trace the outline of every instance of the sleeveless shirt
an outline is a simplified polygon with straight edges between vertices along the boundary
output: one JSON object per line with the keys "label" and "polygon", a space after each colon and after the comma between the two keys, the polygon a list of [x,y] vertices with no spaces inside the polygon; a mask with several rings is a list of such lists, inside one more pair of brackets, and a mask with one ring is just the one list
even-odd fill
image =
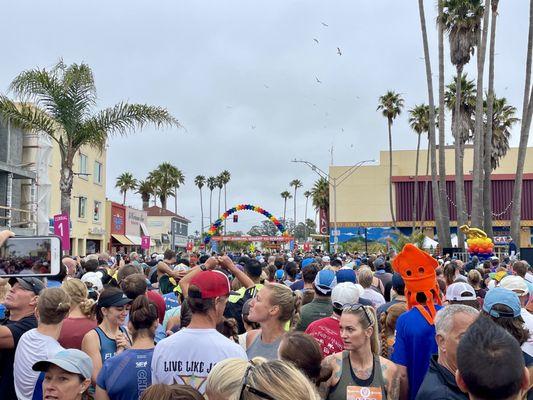
{"label": "sleeveless shirt", "polygon": [[349,352],[344,351],[342,357],[342,374],[340,380],[335,386],[331,388],[327,396],[327,400],[353,400],[361,398],[369,398],[386,400],[387,398],[384,386],[385,381],[382,374],[379,356],[374,355],[372,372],[369,378],[364,380],[357,377],[352,369],[349,357]]}
{"label": "sleeveless shirt", "polygon": [[[99,338],[100,346],[100,353],[102,360],[102,364],[106,360],[116,355],[117,349],[116,340],[108,337],[105,333],[100,327],[93,328],[97,333]],[[120,330],[126,337],[129,341],[129,336],[123,327],[119,327]]]}
{"label": "sleeveless shirt", "polygon": [[250,360],[256,357],[263,357],[269,360],[278,360],[278,350],[282,337],[282,335],[272,343],[266,343],[262,342],[261,338],[261,334],[257,334],[255,338],[246,351],[247,355]]}

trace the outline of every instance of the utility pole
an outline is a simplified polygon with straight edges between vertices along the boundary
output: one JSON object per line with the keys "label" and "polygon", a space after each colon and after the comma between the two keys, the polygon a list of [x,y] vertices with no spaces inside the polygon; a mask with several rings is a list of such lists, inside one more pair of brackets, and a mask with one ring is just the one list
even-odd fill
{"label": "utility pole", "polygon": [[297,163],[303,163],[309,167],[322,178],[326,179],[333,190],[333,216],[334,228],[333,232],[334,242],[334,250],[336,254],[338,247],[338,235],[339,235],[337,223],[337,187],[339,186],[355,172],[358,168],[367,163],[374,162],[376,160],[364,160],[357,163],[353,165],[337,177],[332,177],[327,173],[322,170],[317,166],[309,161],[293,159],[292,162]]}

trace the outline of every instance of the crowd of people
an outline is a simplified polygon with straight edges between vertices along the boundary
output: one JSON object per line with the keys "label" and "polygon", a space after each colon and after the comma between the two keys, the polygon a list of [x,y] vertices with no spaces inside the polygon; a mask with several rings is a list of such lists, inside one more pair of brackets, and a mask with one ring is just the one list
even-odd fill
{"label": "crowd of people", "polygon": [[[0,280],[0,381],[0,399],[108,400],[143,399],[275,400],[342,399],[531,399],[533,360],[533,271],[526,262],[510,258],[463,262],[450,257],[433,257],[408,244],[400,254],[297,252],[260,252],[219,254],[177,253],[171,250],[143,257],[135,252],[119,258],[102,253],[81,258],[64,256],[59,275],[48,279],[28,276]],[[0,244],[12,233],[1,231]]]}

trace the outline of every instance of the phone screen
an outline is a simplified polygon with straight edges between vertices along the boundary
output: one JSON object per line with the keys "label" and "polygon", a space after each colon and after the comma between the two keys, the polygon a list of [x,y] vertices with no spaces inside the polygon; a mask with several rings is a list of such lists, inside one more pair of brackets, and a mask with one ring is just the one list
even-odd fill
{"label": "phone screen", "polygon": [[57,275],[59,272],[60,258],[60,238],[53,236],[40,236],[38,237],[17,237],[9,238],[0,249],[0,276],[35,275]]}

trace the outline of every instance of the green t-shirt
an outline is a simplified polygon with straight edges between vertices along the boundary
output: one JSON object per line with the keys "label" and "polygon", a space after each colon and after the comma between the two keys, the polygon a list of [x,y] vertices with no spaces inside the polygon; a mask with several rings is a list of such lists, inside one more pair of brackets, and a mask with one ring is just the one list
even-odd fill
{"label": "green t-shirt", "polygon": [[333,313],[333,309],[332,304],[330,298],[315,298],[313,301],[303,306],[301,310],[301,319],[296,328],[297,331],[304,331],[307,329],[308,325],[315,321],[329,316]]}

